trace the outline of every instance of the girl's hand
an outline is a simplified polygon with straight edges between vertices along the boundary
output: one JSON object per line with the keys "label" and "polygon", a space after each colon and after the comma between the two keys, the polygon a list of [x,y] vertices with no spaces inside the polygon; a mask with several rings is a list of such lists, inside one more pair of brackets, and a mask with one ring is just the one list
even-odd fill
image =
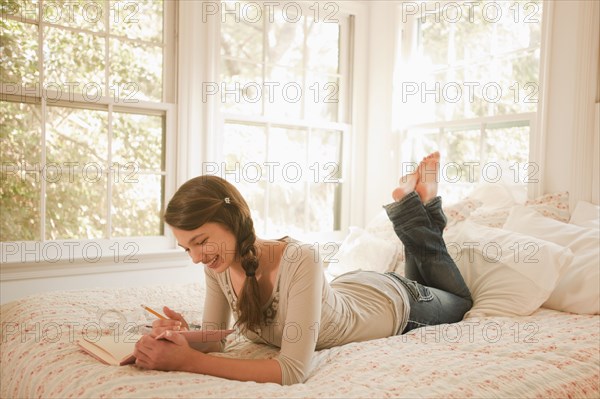
{"label": "girl's hand", "polygon": [[165,331],[164,333],[155,338],[148,335],[142,336],[135,346],[133,354],[136,358],[135,364],[139,367],[147,369],[163,370],[167,371],[172,370],[183,370],[185,361],[190,359],[190,351],[193,351],[184,336],[174,331]]}
{"label": "girl's hand", "polygon": [[185,331],[189,330],[188,324],[180,313],[178,313],[165,306],[163,309],[164,314],[169,318],[167,319],[158,319],[153,321],[152,326],[152,331],[150,335],[153,337],[157,337],[167,331]]}

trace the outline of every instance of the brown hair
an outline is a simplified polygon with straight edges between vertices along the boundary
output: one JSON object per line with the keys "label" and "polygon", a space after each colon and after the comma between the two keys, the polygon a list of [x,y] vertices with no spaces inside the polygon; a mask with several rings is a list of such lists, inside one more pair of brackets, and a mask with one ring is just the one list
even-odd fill
{"label": "brown hair", "polygon": [[236,240],[236,259],[241,259],[241,264],[247,275],[237,302],[238,318],[237,324],[244,330],[248,329],[255,330],[262,320],[259,289],[257,280],[254,274],[259,265],[255,243],[256,237],[248,205],[240,193],[232,184],[217,176],[204,175],[189,180],[180,187],[169,202],[164,215],[164,219],[167,224],[178,229],[189,231],[194,230],[208,222],[219,223],[233,234]]}

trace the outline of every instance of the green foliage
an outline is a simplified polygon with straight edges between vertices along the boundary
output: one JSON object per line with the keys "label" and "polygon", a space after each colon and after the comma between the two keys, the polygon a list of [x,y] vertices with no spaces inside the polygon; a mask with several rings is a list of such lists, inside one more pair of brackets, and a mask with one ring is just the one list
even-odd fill
{"label": "green foliage", "polygon": [[[112,98],[121,107],[134,100],[162,101],[163,38],[162,19],[163,1],[149,0],[132,2],[93,0],[71,0],[46,2],[42,11],[37,1],[0,0],[1,11],[0,76],[2,82],[19,85],[27,90],[28,97],[7,97],[0,104],[0,154],[2,165],[0,177],[0,241],[64,239],[88,239],[122,236],[162,235],[160,212],[163,206],[164,186],[164,116],[132,110],[126,112],[110,112],[108,107],[96,104],[96,95]],[[38,91],[46,102],[45,115],[34,89],[50,89],[49,93]],[[73,101],[72,93],[88,94],[83,101]],[[43,35],[43,48],[38,47],[38,29]],[[108,13],[111,37],[107,35],[105,22]],[[41,236],[41,221],[45,221],[45,236]],[[45,80],[39,82],[41,69]],[[42,52],[43,65],[37,56]],[[113,133],[109,136],[109,121]],[[62,94],[62,102],[55,101]]]}

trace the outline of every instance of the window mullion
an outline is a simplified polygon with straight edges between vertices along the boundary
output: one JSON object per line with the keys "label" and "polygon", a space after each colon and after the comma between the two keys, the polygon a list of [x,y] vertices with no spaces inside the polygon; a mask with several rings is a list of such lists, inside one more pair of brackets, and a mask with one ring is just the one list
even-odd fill
{"label": "window mullion", "polygon": [[[309,231],[309,212],[310,208],[309,206],[311,187],[310,172],[309,174],[307,170],[307,178],[301,180],[304,180],[305,187],[304,206],[304,231]],[[310,164],[309,166],[310,158],[310,153],[312,134],[312,129],[310,126],[307,131],[307,138],[305,152],[305,156],[306,164],[310,170]],[[319,172],[315,175],[320,176],[320,164],[318,170]],[[316,180],[320,179],[318,177]],[[317,183],[318,181],[314,182]]]}
{"label": "window mullion", "polygon": [[40,122],[41,136],[41,142],[40,177],[40,241],[46,241],[46,181],[41,173],[46,163],[46,117],[47,113],[46,104],[46,99],[44,93],[44,64],[43,41],[43,35],[44,25],[42,16],[43,4],[44,0],[40,0],[38,11],[38,69],[40,89],[40,114],[41,118]]}
{"label": "window mullion", "polygon": [[264,94],[264,85],[266,81],[267,77],[267,55],[266,55],[268,47],[268,19],[264,17],[263,24],[263,31],[262,62],[262,77],[263,91],[261,101],[262,109],[261,115],[264,116],[267,114],[267,104],[265,99],[266,97]]}
{"label": "window mullion", "polygon": [[480,128],[480,139],[479,154],[479,158],[482,163],[485,160],[486,138],[486,129],[487,125],[486,122],[482,122]]}
{"label": "window mullion", "polygon": [[[438,147],[442,152],[447,153],[447,141],[445,135],[445,129],[442,125],[439,129],[438,140]],[[418,155],[413,153],[414,159],[418,159]]]}
{"label": "window mullion", "polygon": [[40,241],[45,241],[46,237],[46,180],[42,172],[46,164],[46,116],[47,112],[46,105],[46,101],[43,96],[41,99],[41,119],[40,123],[41,133],[41,154],[39,174],[40,178],[40,220],[41,218],[40,227]]}
{"label": "window mullion", "polygon": [[[107,171],[106,176],[107,180],[106,184],[107,192],[107,201],[106,210],[107,214],[106,233],[105,231],[106,238],[110,239],[112,234],[112,200],[113,178],[114,171],[112,165],[112,149],[113,133],[112,129],[113,123],[113,107],[111,103],[108,106],[107,135],[107,165],[106,169]],[[116,165],[118,176],[120,176],[120,165]]]}
{"label": "window mullion", "polygon": [[[106,222],[105,238],[111,239],[112,225],[112,215],[111,210],[112,206],[112,173],[114,173],[111,167],[112,157],[112,127],[113,105],[111,100],[108,105],[107,126],[107,168],[106,179],[107,177],[106,187],[107,191],[106,196],[106,213],[107,211]],[[111,58],[110,55],[110,13],[109,0],[105,0],[104,5],[105,11],[104,15],[105,19],[105,28],[104,32],[105,42],[105,93],[109,95],[110,63]]]}
{"label": "window mullion", "polygon": [[[265,191],[264,210],[263,208],[264,216],[264,222],[263,231],[268,231],[269,225],[268,220],[270,205],[270,191],[271,193],[270,186],[271,186],[268,182],[265,186]],[[265,134],[266,138],[265,143],[266,147],[265,152],[265,159],[267,162],[270,158],[270,154],[269,151],[270,147],[271,127],[271,123],[267,122],[265,126]]]}
{"label": "window mullion", "polygon": [[353,56],[353,32],[354,20],[352,16],[339,25],[339,32],[340,42],[338,66],[338,86],[337,122],[349,122],[352,114],[352,102],[350,98],[352,91],[351,82],[352,84],[352,64],[351,60]]}
{"label": "window mullion", "polygon": [[[306,16],[303,20],[303,42],[302,73],[302,94],[301,111],[301,119],[307,119],[307,113],[306,115],[308,97],[307,84],[307,36],[308,32],[307,25],[307,19]],[[319,88],[317,85],[317,92],[319,92]]]}
{"label": "window mullion", "polygon": [[[104,48],[105,50],[105,72],[104,70],[105,78],[105,92],[107,97],[109,97],[109,88],[110,64],[109,66],[110,60],[109,51],[110,47],[109,43],[110,25],[110,18],[109,0],[105,0],[104,3],[105,11],[104,15],[105,19],[105,32],[104,30],[105,44]],[[110,105],[109,107],[109,114],[110,112]],[[118,91],[116,94],[118,95]]]}

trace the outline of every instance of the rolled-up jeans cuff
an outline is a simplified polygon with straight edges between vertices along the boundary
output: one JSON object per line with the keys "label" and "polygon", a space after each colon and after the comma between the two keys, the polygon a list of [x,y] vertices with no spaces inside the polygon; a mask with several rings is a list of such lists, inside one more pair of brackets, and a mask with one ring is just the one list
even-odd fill
{"label": "rolled-up jeans cuff", "polygon": [[442,197],[440,196],[436,196],[424,205],[427,208],[432,208],[441,207]]}
{"label": "rolled-up jeans cuff", "polygon": [[417,193],[414,191],[405,196],[400,200],[383,206],[387,213],[390,219],[392,219],[403,212],[405,212],[409,209],[415,207],[419,207],[423,205],[420,202],[420,198]]}
{"label": "rolled-up jeans cuff", "polygon": [[417,226],[431,226],[431,222],[423,205],[418,194],[415,191],[407,195],[399,201],[394,203],[390,204],[384,206],[390,220],[393,224],[397,235],[401,233],[396,229],[405,230]]}

